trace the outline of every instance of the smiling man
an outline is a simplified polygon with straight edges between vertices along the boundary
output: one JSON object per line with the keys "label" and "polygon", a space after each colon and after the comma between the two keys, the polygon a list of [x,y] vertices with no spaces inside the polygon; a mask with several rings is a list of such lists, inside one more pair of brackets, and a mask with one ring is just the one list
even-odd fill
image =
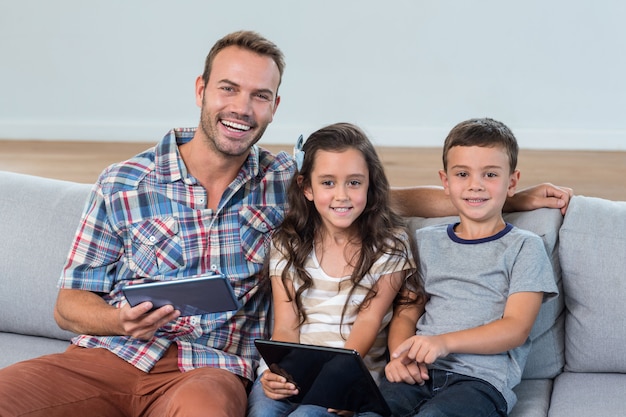
{"label": "smiling man", "polygon": [[[286,190],[296,168],[293,159],[285,153],[273,154],[255,145],[272,121],[280,101],[278,92],[285,64],[281,51],[270,41],[253,32],[243,31],[227,35],[215,44],[207,57],[204,72],[195,83],[196,103],[202,108],[199,127],[172,129],[155,147],[105,170],[92,190],[59,282],[59,293],[54,314],[59,326],[79,334],[65,352],[26,361],[0,370],[0,413],[3,417],[23,415],[47,417],[79,415],[102,416],[244,416],[249,382],[254,379],[259,357],[253,339],[269,337],[268,326],[269,298],[259,286],[272,231],[282,222],[286,209]],[[148,301],[131,308],[122,294],[124,286],[147,281],[168,281],[214,271],[226,275],[242,305],[239,311],[184,317],[170,305],[154,310]],[[441,189],[418,187],[395,196],[405,215],[452,215],[454,208]],[[570,195],[555,187],[542,185],[518,199],[528,209],[566,204]]]}
{"label": "smiling man", "polygon": [[224,47],[217,53],[209,53],[203,76],[196,79],[196,102],[201,108],[200,126],[195,132],[191,141],[179,145],[179,149],[188,171],[208,192],[208,208],[216,209],[226,187],[234,180],[249,156],[252,146],[258,142],[272,120],[280,101],[278,90],[284,65],[280,54],[273,57],[236,45]]}
{"label": "smiling man", "polygon": [[[284,67],[283,55],[274,44],[253,32],[233,32],[217,42],[207,57],[204,74],[196,79],[196,101],[202,112],[198,129],[173,129],[154,147],[128,160],[108,167],[100,177],[90,197],[60,280],[55,316],[60,326],[79,334],[65,353],[42,357],[0,371],[0,415],[63,416],[73,415],[140,416],[244,416],[249,381],[254,379],[258,358],[253,339],[267,337],[268,297],[258,287],[271,231],[283,220],[286,201],[285,190],[295,170],[292,158],[284,153],[274,155],[255,146],[272,120],[280,101],[278,91]],[[242,305],[240,311],[185,317],[168,305],[153,311],[149,301],[130,308],[123,296],[122,287],[147,280],[169,280],[210,272],[218,271],[228,277]]]}

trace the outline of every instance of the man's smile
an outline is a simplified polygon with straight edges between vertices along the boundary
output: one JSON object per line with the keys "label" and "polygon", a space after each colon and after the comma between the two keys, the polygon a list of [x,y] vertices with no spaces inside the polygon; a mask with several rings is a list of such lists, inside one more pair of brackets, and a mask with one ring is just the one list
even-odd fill
{"label": "man's smile", "polygon": [[221,121],[220,119],[220,123],[228,129],[234,131],[239,131],[237,132],[243,131],[247,131],[251,129],[251,126],[243,124],[222,119]]}

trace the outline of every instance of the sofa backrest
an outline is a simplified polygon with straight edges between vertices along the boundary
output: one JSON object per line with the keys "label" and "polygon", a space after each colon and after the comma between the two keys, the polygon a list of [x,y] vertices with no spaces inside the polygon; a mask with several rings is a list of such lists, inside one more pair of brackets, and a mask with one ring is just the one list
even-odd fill
{"label": "sofa backrest", "polygon": [[73,333],[61,330],[56,324],[53,317],[53,308],[57,294],[57,282],[64,264],[91,186],[87,184],[81,184],[7,172],[0,172],[0,332],[6,332],[48,337],[69,340]]}
{"label": "sofa backrest", "polygon": [[592,197],[574,196],[569,205],[560,234],[560,260],[563,271],[563,282],[565,293],[566,314],[565,325],[566,332],[565,341],[565,370],[575,372],[626,372],[626,201],[617,202]]}
{"label": "sofa backrest", "polygon": [[[503,216],[506,221],[520,228],[532,231],[542,237],[547,252],[551,260],[555,274],[555,279],[560,292],[559,296],[548,301],[543,304],[530,335],[532,346],[523,375],[523,379],[531,379],[552,378],[561,373],[564,363],[564,309],[558,251],[559,247],[559,229],[563,220],[559,210],[551,209],[541,209],[527,212],[507,213]],[[413,230],[429,225],[458,222],[458,217],[426,218],[416,218],[409,218],[409,227]]]}

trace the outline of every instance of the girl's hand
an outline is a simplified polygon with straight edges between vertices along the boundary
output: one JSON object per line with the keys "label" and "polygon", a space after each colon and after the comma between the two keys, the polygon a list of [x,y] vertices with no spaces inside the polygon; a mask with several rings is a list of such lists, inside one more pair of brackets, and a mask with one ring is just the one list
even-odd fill
{"label": "girl's hand", "polygon": [[288,382],[286,378],[280,375],[274,373],[268,370],[266,370],[262,375],[260,380],[265,394],[269,399],[280,400],[298,394],[299,392],[295,384]]}
{"label": "girl's hand", "polygon": [[419,363],[413,360],[409,359],[406,352],[396,358],[391,360],[385,367],[385,375],[388,381],[393,382],[403,382],[412,385],[416,384],[423,385],[425,380],[429,379],[427,367],[424,363]]}
{"label": "girl's hand", "polygon": [[419,363],[432,364],[440,357],[446,356],[450,353],[443,336],[429,336],[417,335],[411,337],[400,344],[391,355],[391,359],[400,358],[403,353],[406,353],[407,358]]}

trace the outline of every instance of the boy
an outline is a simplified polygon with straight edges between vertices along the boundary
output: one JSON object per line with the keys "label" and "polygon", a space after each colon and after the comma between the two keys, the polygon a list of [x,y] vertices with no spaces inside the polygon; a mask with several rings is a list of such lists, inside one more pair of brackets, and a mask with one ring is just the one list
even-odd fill
{"label": "boy", "polygon": [[529,334],[544,298],[557,295],[552,267],[540,237],[504,222],[502,208],[507,197],[514,194],[520,175],[516,168],[518,147],[515,137],[507,126],[491,118],[466,120],[454,127],[445,140],[443,154],[443,169],[439,172],[445,191],[459,212],[460,223],[427,227],[416,232],[421,274],[427,299],[424,308],[398,308],[391,323],[388,343],[391,356],[381,388],[394,414],[400,416],[444,415],[449,416],[507,415],[517,400],[512,388],[519,383],[530,347]]}

